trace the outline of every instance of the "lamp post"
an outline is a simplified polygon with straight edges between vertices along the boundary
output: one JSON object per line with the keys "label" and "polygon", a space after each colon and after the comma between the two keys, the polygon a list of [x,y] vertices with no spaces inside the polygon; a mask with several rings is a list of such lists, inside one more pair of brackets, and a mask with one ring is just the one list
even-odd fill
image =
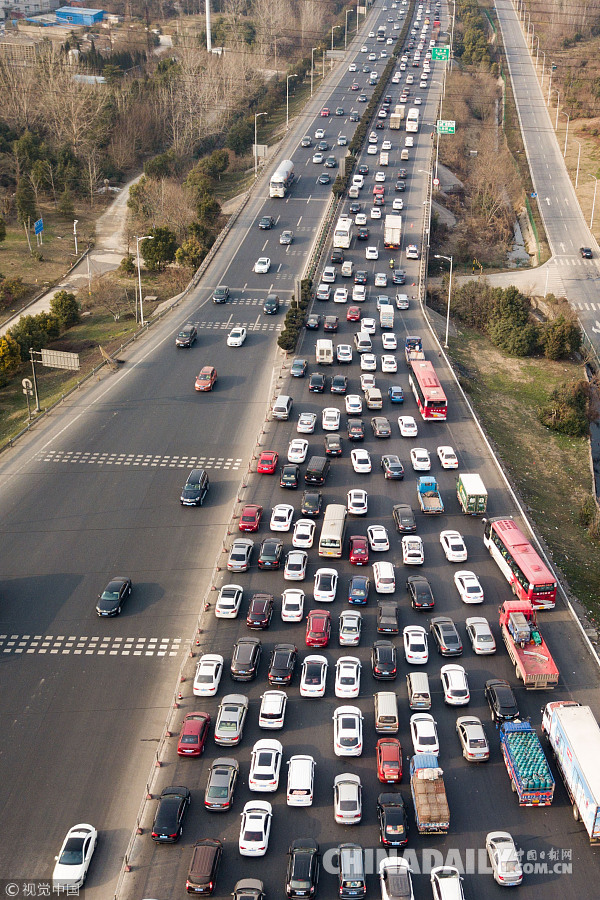
{"label": "lamp post", "polygon": [[75,248],[75,256],[77,257],[78,252],[77,233],[77,225],[79,220],[74,220],[73,225],[74,240]]}
{"label": "lamp post", "polygon": [[136,236],[137,254],[138,285],[139,289],[139,298],[140,320],[140,325],[144,326],[143,306],[142,297],[141,272],[140,261],[139,246],[140,240],[151,240],[155,237],[148,235],[144,236]]}
{"label": "lamp post", "polygon": [[576,140],[575,142],[578,144],[578,152],[577,167],[576,174],[575,189],[577,189],[578,184],[579,170],[580,166],[581,148],[581,142]]}
{"label": "lamp post", "polygon": [[554,63],[551,63],[550,67],[550,71],[549,86],[548,93],[547,106],[548,104],[549,106],[552,87],[552,76],[553,72],[556,67]]}
{"label": "lamp post", "polygon": [[593,175],[588,173],[588,176],[594,178],[595,182],[595,186],[594,191],[592,209],[590,223],[590,232],[593,226],[593,221],[595,209],[596,194],[598,181],[597,177]]}
{"label": "lamp post", "polygon": [[313,82],[314,62],[314,52],[319,49],[317,48],[319,47],[314,47],[311,51],[311,98],[313,94]]}
{"label": "lamp post", "polygon": [[566,116],[567,120],[566,132],[565,137],[565,142],[564,147],[563,158],[567,157],[566,156],[567,148],[568,133],[570,121],[570,115],[563,111],[562,114]]}
{"label": "lamp post", "polygon": [[347,46],[348,26],[348,15],[354,10],[350,9],[347,9],[345,13],[346,18],[345,23],[344,49],[347,50]]}
{"label": "lamp post", "polygon": [[543,64],[541,80],[541,87],[543,88],[544,79],[545,71],[545,55],[546,57],[545,51],[542,50],[543,57]]}
{"label": "lamp post", "polygon": [[259,113],[255,113],[254,118],[255,118],[254,129],[254,161],[255,179],[257,178],[258,170],[258,162],[257,139],[257,121],[258,117],[267,115],[266,111]]}
{"label": "lamp post", "polygon": [[292,78],[298,77],[296,73],[291,75],[287,76],[286,83],[286,132],[289,128],[289,80]]}
{"label": "lamp post", "polygon": [[539,52],[539,45],[540,41],[539,36],[535,36],[536,41],[537,39],[536,58],[536,71],[538,66]]}
{"label": "lamp post", "polygon": [[450,263],[449,286],[448,294],[447,315],[446,320],[445,343],[444,345],[447,350],[448,346],[450,314],[451,292],[452,282],[453,260],[452,256],[449,257],[436,254],[435,259],[444,259]]}
{"label": "lamp post", "polygon": [[555,131],[557,131],[558,127],[559,108],[560,106],[560,94],[558,90],[556,88],[557,97],[556,116]]}
{"label": "lamp post", "polygon": [[331,49],[333,52],[334,48],[334,31],[342,27],[341,25],[334,25],[332,28],[332,32]]}
{"label": "lamp post", "polygon": [[359,12],[359,5],[357,2],[356,11],[356,33],[358,32],[358,28]]}

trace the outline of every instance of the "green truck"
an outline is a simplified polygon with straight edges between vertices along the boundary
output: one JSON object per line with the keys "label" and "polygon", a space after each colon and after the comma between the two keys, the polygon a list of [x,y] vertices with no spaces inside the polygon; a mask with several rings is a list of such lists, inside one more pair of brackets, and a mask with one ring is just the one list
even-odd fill
{"label": "green truck", "polygon": [[457,496],[463,513],[470,515],[481,515],[485,514],[487,507],[488,494],[484,484],[481,478],[478,474],[461,474],[458,479],[457,484]]}

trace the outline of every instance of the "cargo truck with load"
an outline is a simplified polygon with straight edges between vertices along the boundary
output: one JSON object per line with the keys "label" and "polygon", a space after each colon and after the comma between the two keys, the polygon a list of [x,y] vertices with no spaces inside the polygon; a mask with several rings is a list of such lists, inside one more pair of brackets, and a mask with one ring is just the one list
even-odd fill
{"label": "cargo truck with load", "polygon": [[379,166],[380,166],[384,167],[389,165],[389,153],[386,151],[381,151],[379,157]]}
{"label": "cargo truck with load", "polygon": [[512,791],[518,794],[519,806],[549,806],[552,802],[555,783],[539,739],[529,722],[507,721],[500,724],[500,746],[507,771],[511,780]]}
{"label": "cargo truck with load", "polygon": [[499,621],[503,639],[510,657],[514,665],[517,678],[521,679],[527,689],[552,689],[559,681],[559,671],[539,630],[537,623],[537,613],[529,601],[516,600],[504,602],[499,608]]}
{"label": "cargo truck with load", "polygon": [[478,474],[461,474],[457,482],[457,497],[463,513],[470,515],[482,515],[486,512],[488,495],[487,491],[481,478]]}
{"label": "cargo truck with load", "polygon": [[422,348],[422,340],[420,336],[414,335],[408,335],[405,340],[405,359],[408,366],[410,366],[413,360],[423,360],[426,358]]}
{"label": "cargo truck with load", "polygon": [[379,312],[380,327],[383,329],[390,329],[394,327],[394,308],[391,304],[382,306]]}
{"label": "cargo truck with load", "polygon": [[384,247],[388,249],[398,249],[401,245],[401,236],[402,216],[389,214],[385,216],[384,223]]}
{"label": "cargo truck with load", "polygon": [[543,711],[542,724],[542,732],[546,734],[558,768],[563,780],[573,807],[573,816],[576,821],[582,821],[589,835],[590,843],[600,843],[600,728],[591,709],[572,701],[558,701],[547,704]]}
{"label": "cargo truck with load", "polygon": [[419,504],[421,509],[424,514],[440,514],[444,512],[444,506],[435,477],[431,476],[420,476],[417,481],[417,495]]}
{"label": "cargo truck with load", "polygon": [[405,105],[401,104],[398,104],[390,115],[389,120],[389,128],[393,130],[397,130],[401,129],[402,125],[405,115]]}
{"label": "cargo truck with load", "polygon": [[421,833],[448,833],[450,824],[450,815],[443,777],[443,771],[438,764],[438,757],[432,753],[417,753],[410,760],[410,780],[417,830]]}

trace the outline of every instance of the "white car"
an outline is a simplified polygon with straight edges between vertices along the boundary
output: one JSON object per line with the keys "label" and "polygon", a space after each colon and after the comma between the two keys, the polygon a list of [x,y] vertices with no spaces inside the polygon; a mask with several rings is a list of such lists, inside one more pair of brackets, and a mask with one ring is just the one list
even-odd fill
{"label": "white car", "polygon": [[362,398],[358,395],[351,394],[345,396],[345,407],[347,415],[354,415],[362,413],[363,405]]}
{"label": "white car", "polygon": [[293,463],[301,463],[305,462],[308,453],[309,443],[306,439],[294,439],[289,443],[288,452],[288,462]]}
{"label": "white car", "polygon": [[388,551],[390,546],[388,533],[385,527],[381,525],[376,524],[368,526],[367,531],[367,535],[371,551],[376,552],[383,552]]}
{"label": "white car", "polygon": [[368,511],[368,496],[366,491],[359,489],[351,489],[347,495],[347,509],[350,514],[357,515],[366,515]]}
{"label": "white car", "polygon": [[317,419],[317,415],[314,413],[301,413],[298,420],[297,429],[298,433],[312,434],[314,431]]}
{"label": "white car", "polygon": [[[367,260],[377,260],[379,257],[378,247],[374,246],[367,246],[365,251],[365,255]],[[366,225],[366,220],[365,223],[361,223]],[[366,215],[364,218],[366,219]]]}
{"label": "white car", "polygon": [[467,549],[463,538],[459,532],[455,530],[445,530],[440,533],[440,541],[446,557],[447,561],[459,563],[467,561]]}
{"label": "white car", "polygon": [[438,458],[442,467],[446,469],[458,469],[458,460],[454,449],[450,446],[439,446],[437,449]]}
{"label": "white car", "polygon": [[343,304],[347,302],[348,296],[348,291],[345,287],[340,287],[335,290],[333,297],[333,303],[341,303]]}
{"label": "white car", "polygon": [[414,147],[414,139],[412,135],[406,135],[405,138],[404,145],[406,148],[410,148]]}
{"label": "white car", "polygon": [[320,655],[309,655],[303,660],[300,681],[300,696],[304,697],[315,698],[323,697],[325,692],[328,663],[327,659]]}
{"label": "white car", "polygon": [[325,130],[322,128],[317,128],[314,134],[316,140],[320,140],[324,139],[325,135]]}
{"label": "white car", "polygon": [[273,509],[270,521],[270,530],[278,532],[286,532],[290,530],[294,513],[294,507],[288,504],[278,504]]}
{"label": "white car", "polygon": [[462,666],[455,664],[447,664],[441,668],[440,674],[444,695],[446,705],[461,706],[468,704],[470,700],[470,695],[467,677],[465,670]]}
{"label": "white car", "polygon": [[406,259],[412,259],[419,260],[419,252],[418,247],[414,244],[409,244],[406,249]]}
{"label": "white car", "polygon": [[313,545],[316,525],[313,519],[300,519],[295,523],[292,541],[292,545],[297,548],[306,549],[310,549]]}
{"label": "white car", "polygon": [[513,839],[509,832],[496,831],[488,833],[486,837],[486,848],[492,868],[495,881],[502,886],[515,886],[521,884],[523,877],[523,872],[519,856]]}
{"label": "white car", "polygon": [[439,754],[439,742],[437,732],[436,723],[432,715],[420,712],[412,715],[410,719],[410,729],[414,752],[415,754],[420,752]]}
{"label": "white car", "polygon": [[370,317],[366,317],[361,320],[361,331],[362,331],[368,334],[374,334],[376,330],[376,326],[377,324],[375,319]]}
{"label": "white car", "polygon": [[363,46],[360,48],[360,52],[365,53],[369,52],[368,51],[368,47],[367,46]]}
{"label": "white car", "polygon": [[404,310],[409,309],[410,305],[410,301],[408,295],[404,293],[396,293],[396,307],[400,310]]}
{"label": "white car", "polygon": [[382,900],[414,900],[414,896],[412,884],[410,863],[406,859],[399,857],[387,857],[381,860],[379,867],[381,895]]}
{"label": "white car", "polygon": [[403,630],[404,649],[406,661],[410,664],[417,665],[426,664],[428,661],[428,646],[427,633],[424,627],[414,625],[405,627]]}
{"label": "white car", "polygon": [[285,590],[282,595],[281,620],[285,622],[299,622],[303,620],[304,599],[305,595],[303,590],[294,588],[290,588]]}
{"label": "white car", "polygon": [[236,618],[238,614],[243,594],[243,590],[242,586],[235,584],[225,584],[220,590],[215,606],[215,616],[218,618]]}
{"label": "white car", "polygon": [[485,617],[468,617],[465,622],[468,636],[471,642],[473,651],[478,655],[488,655],[496,652],[496,643],[487,620]]}
{"label": "white car", "polygon": [[[395,334],[391,332],[384,332],[382,335],[382,342],[384,350],[397,350],[397,339]],[[384,371],[383,366],[383,358],[382,361],[382,371]],[[397,371],[397,364],[395,370],[393,371]]]}
{"label": "white car", "polygon": [[360,226],[365,226],[367,223],[367,217],[365,213],[357,213],[355,216],[355,225]]}
{"label": "white car", "polygon": [[98,841],[98,832],[94,827],[88,824],[82,823],[74,826],[68,831],[55,862],[52,878],[53,891],[67,893],[82,886],[86,879],[90,863]]}
{"label": "white car", "polygon": [[284,724],[287,701],[287,695],[285,691],[275,690],[268,690],[261,697],[261,704],[259,712],[259,727],[265,729],[278,729],[283,728]]}
{"label": "white car", "polygon": [[422,539],[418,536],[414,535],[403,535],[401,542],[403,565],[424,565],[424,551]]}
{"label": "white car", "polygon": [[197,665],[193,685],[193,696],[214,696],[217,692],[223,672],[224,658],[218,654],[204,654],[200,659]]}
{"label": "white car", "polygon": [[362,813],[362,789],[360,777],[352,773],[343,773],[334,778],[334,816],[336,823],[344,825],[351,825],[360,823]]}
{"label": "white car", "polygon": [[351,363],[353,358],[353,353],[351,345],[347,344],[338,344],[336,350],[337,362],[342,364]]}
{"label": "white car", "polygon": [[370,144],[367,148],[367,155],[377,155],[378,151],[376,144]]}
{"label": "white car", "polygon": [[355,72],[357,71],[357,67],[356,63],[351,63],[348,68],[348,71],[351,72]]}
{"label": "white car", "polygon": [[387,287],[388,278],[386,272],[376,272],[374,278],[374,285],[377,287]]}
{"label": "white car", "polygon": [[431,460],[428,451],[424,448],[411,448],[410,455],[412,466],[415,471],[430,471],[431,467]]}
{"label": "white car", "polygon": [[248,787],[251,791],[260,792],[275,792],[278,787],[283,748],[281,743],[277,740],[267,738],[258,740],[252,749],[250,771],[248,781]]}
{"label": "white car", "polygon": [[373,207],[370,211],[370,218],[374,220],[378,220],[381,219],[381,211],[380,207]]}
{"label": "white car", "polygon": [[303,581],[306,576],[306,571],[308,560],[308,556],[305,550],[292,550],[287,553],[284,569],[284,580],[291,581]]}
{"label": "white car", "polygon": [[363,353],[361,356],[361,371],[376,371],[377,365],[377,358],[375,354],[367,353]]}
{"label": "white car", "polygon": [[383,355],[381,358],[381,368],[382,372],[389,373],[397,373],[397,362],[395,356],[391,355]]}
{"label": "white car", "polygon": [[373,564],[373,573],[376,592],[381,594],[386,593],[395,593],[395,573],[393,563],[386,561],[380,561]]}
{"label": "white car", "polygon": [[418,432],[416,423],[414,417],[406,415],[398,416],[398,423],[401,436],[406,437],[416,437]]}
{"label": "white car", "polygon": [[420,97],[415,97],[414,102],[415,106],[418,106],[422,105],[422,98]]}
{"label": "white car", "polygon": [[351,459],[353,468],[356,473],[370,473],[372,469],[370,454],[367,450],[360,448],[356,448],[351,451]]}
{"label": "white car", "polygon": [[360,377],[360,381],[361,389],[364,393],[370,388],[376,387],[376,378],[374,374],[368,373],[363,373]]}
{"label": "white car", "polygon": [[464,570],[460,570],[454,574],[454,582],[463,602],[469,604],[482,603],[484,599],[484,592],[476,575],[472,571]]}
{"label": "white car", "polygon": [[227,338],[227,346],[232,347],[239,347],[243,345],[247,336],[247,328],[239,326],[241,327],[234,327],[230,332]]}
{"label": "white car", "polygon": [[366,287],[363,285],[354,285],[352,293],[352,298],[353,302],[364,302],[366,299]]}
{"label": "white car", "polygon": [[322,427],[324,431],[338,431],[340,424],[340,413],[338,409],[329,407],[322,410]]}
{"label": "white car", "polygon": [[336,597],[338,578],[338,574],[337,570],[330,568],[318,568],[314,577],[314,586],[313,593],[315,602],[320,603],[327,603],[334,602]]}
{"label": "white car", "polygon": [[462,886],[462,879],[459,870],[453,866],[439,866],[431,869],[430,879],[434,900],[464,900],[464,894]]}
{"label": "white car", "polygon": [[264,856],[268,847],[272,814],[272,805],[267,801],[252,800],[245,804],[241,817],[241,823],[239,839],[239,851],[241,856],[259,857]]}
{"label": "white car", "polygon": [[394,198],[392,205],[393,212],[394,211],[399,211],[403,210],[404,203],[403,202],[403,198]]}
{"label": "white car", "polygon": [[384,140],[382,143],[382,150],[385,151],[391,151],[392,149],[392,145],[390,140]]}
{"label": "white car", "polygon": [[339,646],[358,646],[360,642],[362,623],[362,617],[360,612],[355,610],[344,610],[340,613],[339,620]]}
{"label": "white car", "polygon": [[341,706],[336,709],[332,718],[334,723],[334,752],[336,756],[361,756],[363,748],[363,740],[362,727],[363,717],[359,708],[352,706]]}
{"label": "white car", "polygon": [[335,692],[335,696],[341,698],[354,698],[358,696],[360,688],[361,662],[355,657],[347,656],[338,658],[336,665]]}
{"label": "white car", "polygon": [[[386,176],[385,172],[381,171],[377,171],[375,174],[375,182],[380,183],[382,183],[386,181]],[[383,147],[382,145],[382,149],[384,149]]]}
{"label": "white car", "polygon": [[260,274],[266,274],[270,271],[271,263],[270,258],[266,257],[260,257],[254,265],[254,272]]}

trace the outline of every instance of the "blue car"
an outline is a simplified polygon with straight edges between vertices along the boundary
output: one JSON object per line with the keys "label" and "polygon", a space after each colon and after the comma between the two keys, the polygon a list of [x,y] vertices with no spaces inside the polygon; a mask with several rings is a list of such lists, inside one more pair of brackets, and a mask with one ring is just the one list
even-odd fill
{"label": "blue car", "polygon": [[404,403],[404,397],[403,390],[401,386],[391,386],[388,391],[389,397],[392,403]]}
{"label": "blue car", "polygon": [[348,603],[356,605],[367,605],[370,586],[370,582],[368,576],[356,575],[349,580]]}

